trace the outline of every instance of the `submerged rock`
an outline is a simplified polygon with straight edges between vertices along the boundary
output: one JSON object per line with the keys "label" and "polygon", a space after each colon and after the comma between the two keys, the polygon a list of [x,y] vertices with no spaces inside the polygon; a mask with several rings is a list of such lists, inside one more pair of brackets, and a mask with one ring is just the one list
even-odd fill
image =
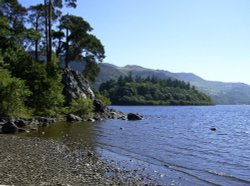
{"label": "submerged rock", "polygon": [[141,115],[132,113],[130,113],[127,115],[127,119],[130,120],[142,120],[143,118]]}

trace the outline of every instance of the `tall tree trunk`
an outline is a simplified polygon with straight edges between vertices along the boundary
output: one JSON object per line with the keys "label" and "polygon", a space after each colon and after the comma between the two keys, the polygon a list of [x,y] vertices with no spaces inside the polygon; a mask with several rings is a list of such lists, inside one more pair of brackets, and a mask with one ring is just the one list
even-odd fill
{"label": "tall tree trunk", "polygon": [[47,0],[44,0],[45,12],[45,39],[46,53],[46,62],[48,62],[49,56],[48,58],[49,48],[48,43],[49,45],[48,38],[48,5]]}
{"label": "tall tree trunk", "polygon": [[65,61],[65,67],[68,68],[69,66],[69,39],[68,38],[69,34],[69,30],[67,28],[66,31],[66,46]]}
{"label": "tall tree trunk", "polygon": [[[35,60],[38,61],[38,45],[39,41],[37,40],[35,40]],[[39,27],[38,23],[39,17],[36,17],[36,21],[35,30],[38,31],[38,25]]]}
{"label": "tall tree trunk", "polygon": [[48,62],[51,62],[52,50],[52,4],[51,0],[49,0],[48,15],[48,45],[49,45],[48,49],[49,47],[48,52],[49,52],[48,57]]}
{"label": "tall tree trunk", "polygon": [[36,40],[35,43],[35,60],[38,61],[38,40]]}
{"label": "tall tree trunk", "polygon": [[44,0],[45,10],[45,29],[46,45],[46,54],[47,64],[51,62],[52,48],[52,37],[51,30],[52,14],[52,4],[51,0]]}

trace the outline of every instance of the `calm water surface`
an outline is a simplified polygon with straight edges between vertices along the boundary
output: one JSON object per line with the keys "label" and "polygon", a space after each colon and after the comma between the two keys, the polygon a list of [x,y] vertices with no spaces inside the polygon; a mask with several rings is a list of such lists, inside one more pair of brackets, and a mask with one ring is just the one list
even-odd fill
{"label": "calm water surface", "polygon": [[[39,136],[53,137],[66,143],[72,143],[79,147],[83,145],[94,149],[106,159],[113,159],[120,163],[120,166],[127,167],[135,169],[138,166],[145,171],[145,175],[150,179],[150,174],[158,175],[157,181],[164,184],[181,185],[250,185],[250,106],[225,106],[185,107],[144,106],[128,107],[113,107],[119,111],[139,113],[144,115],[145,119],[141,121],[131,121],[109,120],[93,123],[66,124],[60,123],[39,131]],[[209,130],[216,127],[216,131]]]}

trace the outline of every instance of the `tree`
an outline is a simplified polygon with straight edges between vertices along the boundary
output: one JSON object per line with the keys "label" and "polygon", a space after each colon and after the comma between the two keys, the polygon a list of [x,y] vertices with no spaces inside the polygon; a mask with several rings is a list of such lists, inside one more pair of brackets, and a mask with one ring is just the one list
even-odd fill
{"label": "tree", "polygon": [[65,67],[68,68],[68,65],[70,61],[80,59],[91,56],[95,59],[97,58],[101,61],[104,57],[104,51],[103,46],[102,46],[100,41],[94,36],[88,33],[92,31],[90,24],[80,17],[72,15],[65,15],[60,19],[60,23],[59,27],[60,31],[64,33],[65,38],[64,41],[63,46],[61,49],[60,54],[65,56]]}
{"label": "tree", "polygon": [[31,108],[33,108],[35,114],[40,115],[55,115],[58,108],[62,106],[64,101],[64,98],[62,94],[63,86],[61,83],[61,75],[60,71],[58,67],[58,63],[57,58],[53,55],[51,63],[47,64],[39,63],[35,61],[23,61],[22,73],[20,74],[21,78],[27,80],[26,84],[29,88],[33,94],[30,95],[27,101],[27,105]]}
{"label": "tree", "polygon": [[4,0],[0,5],[0,15],[1,35],[0,37],[1,41],[1,47],[3,53],[8,47],[14,47],[19,46],[23,44],[23,41],[26,36],[26,34],[24,24],[26,12],[26,9],[16,0]]}
{"label": "tree", "polygon": [[[70,61],[77,60],[82,60],[86,62],[86,67],[83,73],[89,80],[94,81],[99,72],[99,68],[97,65],[98,62],[102,62],[105,56],[104,53],[105,53],[104,48],[100,40],[90,33],[92,30],[90,24],[80,17],[71,15],[64,15],[60,20],[59,30],[57,33],[58,45],[56,50],[58,55],[64,56],[65,66],[68,69]],[[64,36],[64,41],[63,39]]]}

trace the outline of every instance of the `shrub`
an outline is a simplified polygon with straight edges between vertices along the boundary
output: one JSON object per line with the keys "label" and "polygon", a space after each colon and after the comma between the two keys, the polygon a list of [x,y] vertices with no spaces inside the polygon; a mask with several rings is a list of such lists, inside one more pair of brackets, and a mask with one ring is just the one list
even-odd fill
{"label": "shrub", "polygon": [[92,100],[88,98],[84,98],[82,97],[72,101],[69,109],[71,113],[78,115],[82,117],[88,117],[92,112],[94,108],[93,107],[93,100]]}
{"label": "shrub", "polygon": [[98,92],[95,92],[95,97],[100,100],[103,102],[101,103],[104,103],[106,105],[111,105],[111,102],[109,98],[103,95]]}
{"label": "shrub", "polygon": [[27,87],[26,88],[25,83],[24,81],[14,77],[12,77],[9,71],[0,67],[0,115],[9,116],[22,116],[27,114],[28,110],[25,106],[25,102],[27,98],[31,93]]}

